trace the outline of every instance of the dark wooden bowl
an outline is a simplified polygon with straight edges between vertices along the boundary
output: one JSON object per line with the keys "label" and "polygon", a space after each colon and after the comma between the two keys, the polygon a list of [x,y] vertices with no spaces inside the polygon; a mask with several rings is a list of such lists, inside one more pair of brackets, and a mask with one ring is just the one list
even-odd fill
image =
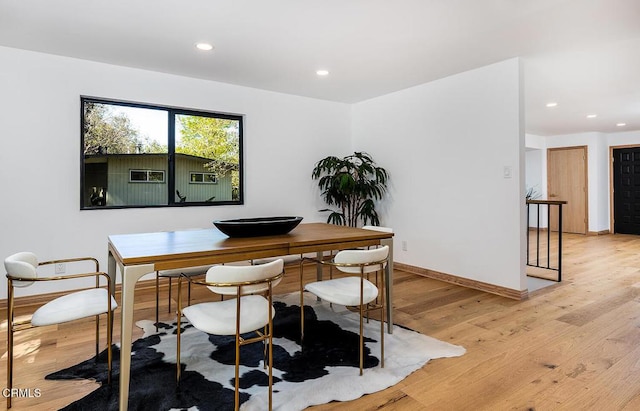
{"label": "dark wooden bowl", "polygon": [[216,220],[212,222],[219,230],[230,237],[250,237],[276,235],[286,234],[292,230],[302,221],[303,217],[297,217],[287,216],[285,217],[271,217],[249,218],[222,220]]}

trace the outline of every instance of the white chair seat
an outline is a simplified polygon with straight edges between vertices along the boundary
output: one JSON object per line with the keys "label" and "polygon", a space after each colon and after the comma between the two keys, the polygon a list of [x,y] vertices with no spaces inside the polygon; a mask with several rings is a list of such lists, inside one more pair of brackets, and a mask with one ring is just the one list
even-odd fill
{"label": "white chair seat", "polygon": [[[305,289],[322,299],[329,302],[346,306],[360,306],[360,277],[343,277],[339,278],[309,283],[305,285]],[[375,300],[378,295],[378,288],[372,283],[365,279],[363,282],[363,305]]]}
{"label": "white chair seat", "polygon": [[[33,314],[31,322],[33,326],[43,326],[62,323],[87,317],[102,314],[108,312],[108,305],[107,301],[108,293],[107,289],[98,289],[95,288],[72,293],[55,299],[47,303],[41,307]],[[111,297],[112,311],[118,306],[115,299]]]}
{"label": "white chair seat", "polygon": [[[236,335],[236,306],[237,302],[235,298],[227,300],[196,304],[182,309],[183,314],[195,328],[210,334],[221,335]],[[241,317],[240,332],[241,334],[259,329],[269,322],[268,316],[269,304],[267,299],[259,295],[242,296],[241,305]],[[275,309],[272,309],[272,319],[275,314]]]}

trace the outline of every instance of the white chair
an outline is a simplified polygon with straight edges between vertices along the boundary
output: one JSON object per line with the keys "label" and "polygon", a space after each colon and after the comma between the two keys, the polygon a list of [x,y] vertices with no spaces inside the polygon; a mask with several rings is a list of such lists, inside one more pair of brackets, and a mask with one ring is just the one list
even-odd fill
{"label": "white chair", "polygon": [[[370,225],[366,225],[361,228],[375,231],[389,233],[393,233],[393,229],[390,227],[376,226]],[[389,248],[389,254],[388,263],[390,266],[391,275],[393,275],[392,264],[393,266],[393,250],[391,246]],[[387,297],[391,289],[391,283],[388,284],[389,288],[387,290]],[[378,276],[376,271],[375,284],[378,285]],[[387,240],[382,240],[383,244],[380,245],[386,245],[383,243]],[[368,249],[373,247],[371,245]],[[387,298],[387,303],[389,300]]]}
{"label": "white chair", "polygon": [[[181,372],[180,355],[181,321],[182,314],[197,329],[210,334],[219,335],[235,335],[235,409],[239,410],[239,385],[240,347],[255,342],[261,342],[268,345],[268,358],[264,359],[265,369],[268,362],[269,376],[269,410],[272,410],[272,358],[273,317],[276,311],[273,307],[272,290],[280,281],[284,274],[284,263],[282,258],[266,264],[246,266],[215,266],[209,269],[203,282],[186,276],[180,276],[178,284],[177,364],[177,381],[179,385]],[[182,308],[181,287],[184,279],[194,284],[205,285],[213,292],[221,295],[235,296],[235,298],[220,301],[201,303]],[[254,333],[252,337],[242,336],[247,333]]]}
{"label": "white chair", "polygon": [[[363,321],[364,313],[373,310],[380,310],[381,333],[380,337],[381,357],[381,367],[384,367],[384,293],[378,290],[378,287],[364,277],[369,273],[383,270],[387,263],[389,254],[389,246],[382,247],[369,250],[345,250],[338,252],[331,261],[308,259],[319,264],[335,267],[341,272],[353,275],[303,284],[303,263],[300,264],[300,288],[301,326],[301,339],[304,339],[304,302],[303,289],[328,302],[351,307],[358,307],[360,323],[359,336],[359,355],[360,375],[362,375],[364,359],[363,352],[364,343],[363,328]],[[375,301],[379,298],[379,302]]]}
{"label": "white chair", "polygon": [[[156,302],[155,323],[156,331],[158,331],[159,315],[159,284],[160,278],[168,278],[168,312],[171,313],[172,289],[172,279],[177,278],[183,275],[190,277],[199,276],[204,276],[211,266],[199,266],[197,267],[192,267],[180,269],[164,270],[156,271],[155,285],[156,297]],[[189,283],[188,290],[188,304],[190,304],[191,298],[191,287]]]}
{"label": "white chair", "polygon": [[[8,306],[7,315],[8,331],[7,388],[10,393],[13,386],[13,355],[14,333],[20,330],[34,327],[58,324],[92,316],[96,316],[96,362],[99,354],[99,314],[107,314],[107,339],[108,383],[111,383],[112,365],[112,337],[113,311],[117,306],[107,274],[99,271],[99,265],[97,260],[91,257],[66,259],[42,262],[38,262],[37,256],[30,252],[20,252],[7,257],[4,261],[8,286]],[[39,308],[32,314],[30,321],[14,321],[15,306],[14,287],[29,287],[36,282],[76,279],[95,276],[95,288],[79,291],[74,291],[50,301]],[[92,272],[44,277],[38,277],[38,267],[46,265],[63,264],[78,266],[80,262],[89,262],[96,269]],[[105,277],[108,288],[100,288],[100,277]],[[7,395],[7,408],[11,408],[11,395]]]}

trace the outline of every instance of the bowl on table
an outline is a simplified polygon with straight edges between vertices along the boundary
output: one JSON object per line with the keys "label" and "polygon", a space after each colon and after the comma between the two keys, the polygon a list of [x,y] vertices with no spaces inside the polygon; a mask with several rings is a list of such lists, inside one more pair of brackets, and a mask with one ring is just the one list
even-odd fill
{"label": "bowl on table", "polygon": [[254,237],[261,236],[280,235],[288,233],[292,230],[302,221],[303,217],[287,216],[280,217],[270,217],[246,218],[223,220],[216,220],[212,222],[220,231],[230,237]]}

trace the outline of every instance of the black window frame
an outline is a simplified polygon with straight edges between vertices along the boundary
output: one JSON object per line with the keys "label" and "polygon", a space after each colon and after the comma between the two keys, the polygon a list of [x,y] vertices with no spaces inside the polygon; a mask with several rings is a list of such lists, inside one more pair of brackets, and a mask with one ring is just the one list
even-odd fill
{"label": "black window frame", "polygon": [[[170,106],[80,95],[80,210],[111,209],[146,208],[186,207],[197,206],[217,206],[244,205],[244,132],[244,115],[185,108]],[[95,206],[85,202],[85,157],[84,153],[85,107],[86,102],[138,108],[166,111],[168,115],[168,138],[167,170],[164,183],[168,185],[167,196],[167,204],[139,205],[127,205]],[[239,175],[237,199],[211,202],[212,201],[183,202],[176,200],[175,151],[175,119],[177,115],[186,115],[208,117],[238,121],[238,171]],[[159,182],[134,182],[138,183],[161,183]]]}

